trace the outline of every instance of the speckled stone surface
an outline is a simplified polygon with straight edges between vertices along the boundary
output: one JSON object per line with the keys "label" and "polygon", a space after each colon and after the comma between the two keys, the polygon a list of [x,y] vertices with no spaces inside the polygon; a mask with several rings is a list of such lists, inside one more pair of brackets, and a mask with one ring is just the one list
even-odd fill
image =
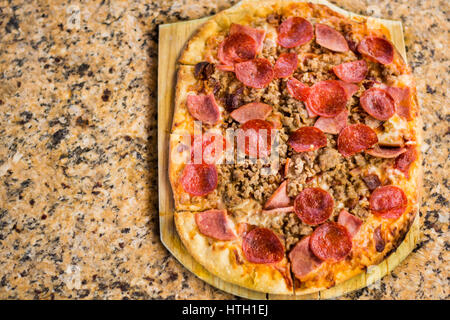
{"label": "speckled stone surface", "polygon": [[[179,264],[164,248],[159,239],[157,202],[157,142],[156,105],[158,24],[204,17],[226,8],[236,2],[202,0],[170,1],[34,1],[0,1],[0,298],[52,299],[79,298],[120,299],[229,299],[234,297],[204,283]],[[360,299],[449,299],[449,183],[448,179],[449,119],[448,101],[450,77],[448,23],[449,2],[432,0],[362,1],[343,0],[333,2],[345,9],[366,15],[403,20],[408,59],[414,70],[424,123],[424,199],[420,214],[423,230],[419,244],[412,254],[388,276],[370,287],[347,295],[341,298]]]}

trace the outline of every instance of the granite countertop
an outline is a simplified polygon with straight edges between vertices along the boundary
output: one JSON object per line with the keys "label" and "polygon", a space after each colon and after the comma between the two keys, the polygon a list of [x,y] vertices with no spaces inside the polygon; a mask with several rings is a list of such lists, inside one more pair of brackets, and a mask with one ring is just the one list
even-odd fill
{"label": "granite countertop", "polygon": [[[234,297],[204,283],[179,264],[161,244],[158,230],[156,87],[159,24],[198,18],[213,14],[237,2],[201,0],[173,1],[37,1],[0,1],[0,298],[50,299],[79,298],[122,299],[228,299]],[[401,20],[404,26],[408,60],[414,70],[424,123],[424,199],[420,214],[423,231],[418,246],[394,272],[369,287],[347,295],[341,298],[380,299],[449,299],[449,234],[448,230],[449,184],[448,178],[449,118],[448,110],[449,58],[448,22],[449,2],[428,0],[364,1],[332,1],[345,9],[366,15]]]}

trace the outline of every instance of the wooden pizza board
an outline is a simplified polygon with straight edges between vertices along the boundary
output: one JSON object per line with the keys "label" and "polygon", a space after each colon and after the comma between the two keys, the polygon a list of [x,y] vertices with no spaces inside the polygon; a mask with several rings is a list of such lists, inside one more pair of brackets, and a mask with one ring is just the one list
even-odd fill
{"label": "wooden pizza board", "polygon": [[[332,288],[312,293],[301,295],[284,295],[268,294],[247,289],[224,281],[208,272],[207,270],[194,260],[184,247],[176,231],[173,218],[174,204],[168,174],[169,137],[174,107],[174,98],[175,78],[177,66],[177,60],[184,45],[196,29],[210,17],[178,23],[160,25],[159,30],[158,86],[158,144],[159,200],[160,234],[161,240],[164,245],[176,258],[179,262],[198,277],[209,284],[226,292],[242,297],[252,299],[330,299],[370,285],[392,271],[414,248],[420,235],[419,221],[417,217],[402,243],[392,255],[378,265],[369,267],[366,271]],[[406,54],[401,21],[369,18],[370,23],[384,25],[391,33],[393,42],[406,62]],[[346,16],[355,17],[360,16],[346,11],[324,0],[310,0],[309,2],[325,4],[334,10]]]}

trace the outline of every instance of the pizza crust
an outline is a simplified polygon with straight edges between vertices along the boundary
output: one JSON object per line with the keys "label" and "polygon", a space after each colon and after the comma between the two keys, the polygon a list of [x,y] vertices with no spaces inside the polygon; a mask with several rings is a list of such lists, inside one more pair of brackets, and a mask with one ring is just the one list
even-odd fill
{"label": "pizza crust", "polygon": [[[198,82],[194,76],[194,67],[190,66],[180,65],[177,72],[177,82],[175,92],[175,106],[169,143],[169,178],[174,196],[176,210],[199,211],[217,207],[219,198],[216,190],[207,197],[193,197],[186,193],[178,182],[178,180],[184,167],[190,156],[190,149],[191,137],[195,134],[201,134],[202,128],[194,128],[195,124],[195,120],[188,111],[186,104],[188,94],[196,94],[198,89]],[[209,126],[209,130],[215,130],[219,128],[220,124],[213,126]],[[222,113],[224,108],[220,107]]]}
{"label": "pizza crust", "polygon": [[241,244],[239,239],[231,241],[217,241],[202,235],[199,231],[195,221],[194,212],[174,212],[175,224],[179,235],[188,252],[203,266],[211,273],[226,281],[254,290],[259,291],[276,294],[292,294],[292,286],[289,285],[289,281],[278,269],[284,269],[288,270],[288,260],[285,258],[275,266],[263,264],[256,264],[246,261],[242,254]]}
{"label": "pizza crust", "polygon": [[214,19],[210,19],[201,26],[198,30],[191,38],[187,43],[184,50],[183,50],[178,62],[182,64],[189,65],[194,65],[199,62],[205,61],[205,54],[206,40],[211,37],[220,32],[220,28],[217,24]]}
{"label": "pizza crust", "polygon": [[179,63],[187,65],[194,65],[202,61],[207,61],[211,59],[206,53],[209,50],[206,50],[208,39],[215,38],[218,34],[222,34],[229,29],[232,23],[246,24],[250,24],[256,19],[264,19],[269,15],[278,12],[279,3],[283,1],[279,0],[262,0],[258,1],[256,6],[254,1],[244,0],[237,5],[214,16],[198,29],[198,30],[187,43],[185,49],[183,50],[179,59]]}

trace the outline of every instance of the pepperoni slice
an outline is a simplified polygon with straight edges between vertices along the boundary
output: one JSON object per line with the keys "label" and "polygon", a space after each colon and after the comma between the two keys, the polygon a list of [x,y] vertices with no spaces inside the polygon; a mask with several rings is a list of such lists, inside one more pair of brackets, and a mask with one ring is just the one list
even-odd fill
{"label": "pepperoni slice", "polygon": [[290,135],[287,142],[290,147],[294,149],[294,151],[299,152],[303,152],[312,151],[322,147],[326,146],[327,142],[327,139],[324,133],[319,129],[315,127],[301,127],[294,132]]}
{"label": "pepperoni slice", "polygon": [[370,36],[363,39],[358,45],[357,50],[362,54],[374,61],[383,64],[388,64],[392,62],[394,57],[394,48],[392,44],[387,40],[379,37]]}
{"label": "pepperoni slice", "polygon": [[227,214],[225,210],[219,210],[214,209],[206,211],[195,214],[195,220],[200,232],[204,235],[218,240],[227,241],[232,240],[236,238],[235,234],[231,228],[227,218]]}
{"label": "pepperoni slice", "polygon": [[[192,142],[191,155],[191,162],[197,164],[199,163],[214,164],[218,162],[222,154],[222,151],[226,150],[226,138],[217,133],[216,134],[207,132],[201,135],[191,135]],[[222,138],[222,146],[220,143],[220,138]],[[217,137],[219,140],[215,141]]]}
{"label": "pepperoni slice", "polygon": [[345,227],[335,222],[328,222],[316,228],[310,237],[310,248],[314,254],[316,256],[320,259],[325,261],[336,262],[343,260],[350,252],[352,248],[351,236]]}
{"label": "pepperoni slice", "polygon": [[279,56],[274,66],[274,77],[277,78],[286,78],[292,75],[296,69],[298,65],[298,57],[296,53],[284,53]]}
{"label": "pepperoni slice", "polygon": [[287,80],[286,86],[287,84],[287,89],[290,95],[296,99],[300,101],[306,101],[309,94],[309,92],[310,88],[306,85],[304,84],[300,81],[295,78],[292,77]]}
{"label": "pepperoni slice", "polygon": [[373,85],[376,87],[385,90],[393,99],[395,103],[395,111],[399,116],[404,118],[408,120],[412,120],[411,105],[411,91],[409,87],[391,87],[386,85],[378,82]]}
{"label": "pepperoni slice", "polygon": [[404,173],[405,177],[409,180],[409,174],[410,168],[413,162],[417,160],[418,156],[418,154],[415,146],[409,145],[406,148],[406,152],[400,155],[396,158],[394,163],[394,167]]}
{"label": "pepperoni slice", "polygon": [[401,188],[395,186],[389,185],[387,186],[381,186],[374,190],[371,195],[369,199],[370,209],[373,214],[380,217],[387,219],[396,219],[400,217],[405,211],[407,207],[407,199],[405,194]]}
{"label": "pepperoni slice", "polygon": [[218,176],[217,171],[215,165],[201,164],[186,164],[183,170],[182,174],[180,178],[180,183],[185,192],[186,192],[193,196],[203,196],[213,192],[217,185]]}
{"label": "pepperoni slice", "polygon": [[393,148],[380,147],[379,145],[375,145],[375,146],[365,151],[368,154],[375,157],[384,158],[395,158],[402,154],[402,153],[406,152],[406,148],[402,147],[391,147]]}
{"label": "pepperoni slice", "polygon": [[334,201],[330,194],[326,191],[320,188],[305,188],[298,194],[294,202],[294,208],[295,212],[302,222],[309,225],[317,225],[324,222],[329,218],[333,211]]}
{"label": "pepperoni slice", "polygon": [[313,37],[313,27],[309,21],[300,17],[289,17],[281,23],[278,29],[278,37],[277,41],[280,46],[287,48],[292,48],[297,46],[302,45],[310,41]]}
{"label": "pepperoni slice", "polygon": [[340,85],[338,81],[330,80],[326,80],[318,82],[311,87],[309,94],[306,101],[307,105],[317,114],[321,116],[328,117],[335,117],[345,109],[348,99],[346,90]]}
{"label": "pepperoni slice", "polygon": [[266,228],[255,228],[245,234],[243,238],[242,247],[245,258],[250,262],[260,264],[276,263],[282,260],[284,256],[284,248],[280,240],[276,234],[272,231]]}
{"label": "pepperoni slice", "polygon": [[375,131],[368,126],[363,124],[354,124],[348,126],[341,130],[337,140],[338,150],[344,157],[348,157],[365,150],[371,147],[379,141],[375,132]]}
{"label": "pepperoni slice", "polygon": [[260,53],[262,51],[264,43],[264,40],[266,32],[264,29],[258,29],[247,26],[234,23],[230,26],[230,30],[229,34],[231,35],[240,33],[242,34],[246,34],[250,36],[255,40],[257,44],[257,48],[256,53]]}
{"label": "pepperoni slice", "polygon": [[291,263],[292,272],[294,273],[297,278],[301,279],[318,267],[324,262],[317,258],[312,252],[309,246],[310,237],[308,236],[299,241],[292,250],[289,254],[289,259]]}
{"label": "pepperoni slice", "polygon": [[348,44],[344,36],[333,28],[327,25],[316,23],[315,28],[316,42],[323,47],[336,52],[345,52],[349,50]]}
{"label": "pepperoni slice", "polygon": [[343,63],[333,67],[333,71],[338,78],[346,82],[352,82],[356,83],[364,80],[368,72],[368,68],[367,64],[365,60],[358,60],[355,61]]}
{"label": "pepperoni slice", "polygon": [[378,88],[370,88],[364,92],[360,98],[360,103],[362,108],[370,115],[376,119],[384,121],[387,120],[393,116],[395,112],[395,104],[394,100],[385,90]]}
{"label": "pepperoni slice", "polygon": [[220,134],[217,134],[209,136],[206,134],[203,135],[207,137],[204,139],[202,149],[203,147],[203,159],[204,163],[209,164],[215,164],[220,161],[224,151],[226,151],[227,147],[226,138]]}
{"label": "pepperoni slice", "polygon": [[254,38],[253,38],[247,34],[241,33],[235,33],[225,38],[220,44],[218,50],[218,57],[221,63],[225,65],[231,65],[248,60],[255,58],[258,49],[258,45]]}
{"label": "pepperoni slice", "polygon": [[319,117],[316,121],[314,125],[314,127],[318,128],[319,129],[325,133],[335,134],[339,134],[339,133],[343,128],[347,126],[348,110],[346,109],[336,116],[337,117],[331,118]]}
{"label": "pepperoni slice", "polygon": [[408,120],[412,120],[411,109],[411,103],[410,88],[408,87],[401,88],[397,87],[387,87],[386,90],[389,94],[394,99],[396,106],[396,113],[400,116],[407,119]]}
{"label": "pepperoni slice", "polygon": [[187,100],[187,107],[190,113],[194,118],[207,124],[213,125],[217,123],[220,119],[220,111],[213,93],[206,95],[188,95]]}
{"label": "pepperoni slice", "polygon": [[235,72],[237,79],[241,81],[245,85],[249,87],[256,88],[264,88],[272,81],[274,74],[273,69],[271,64],[268,59],[262,58],[257,58],[252,60],[244,62],[238,63],[235,66]]}
{"label": "pepperoni slice", "polygon": [[272,111],[272,107],[266,104],[258,102],[254,102],[242,106],[235,110],[230,113],[230,115],[232,118],[240,123],[244,123],[250,120],[257,119],[265,120]]}
{"label": "pepperoni slice", "polygon": [[271,146],[271,131],[273,128],[271,123],[267,121],[258,119],[254,119],[246,122],[242,125],[237,135],[239,145],[244,144],[244,146],[239,146],[240,150],[244,149],[245,154],[250,156],[255,157],[259,154],[261,156],[266,156],[270,154]]}

